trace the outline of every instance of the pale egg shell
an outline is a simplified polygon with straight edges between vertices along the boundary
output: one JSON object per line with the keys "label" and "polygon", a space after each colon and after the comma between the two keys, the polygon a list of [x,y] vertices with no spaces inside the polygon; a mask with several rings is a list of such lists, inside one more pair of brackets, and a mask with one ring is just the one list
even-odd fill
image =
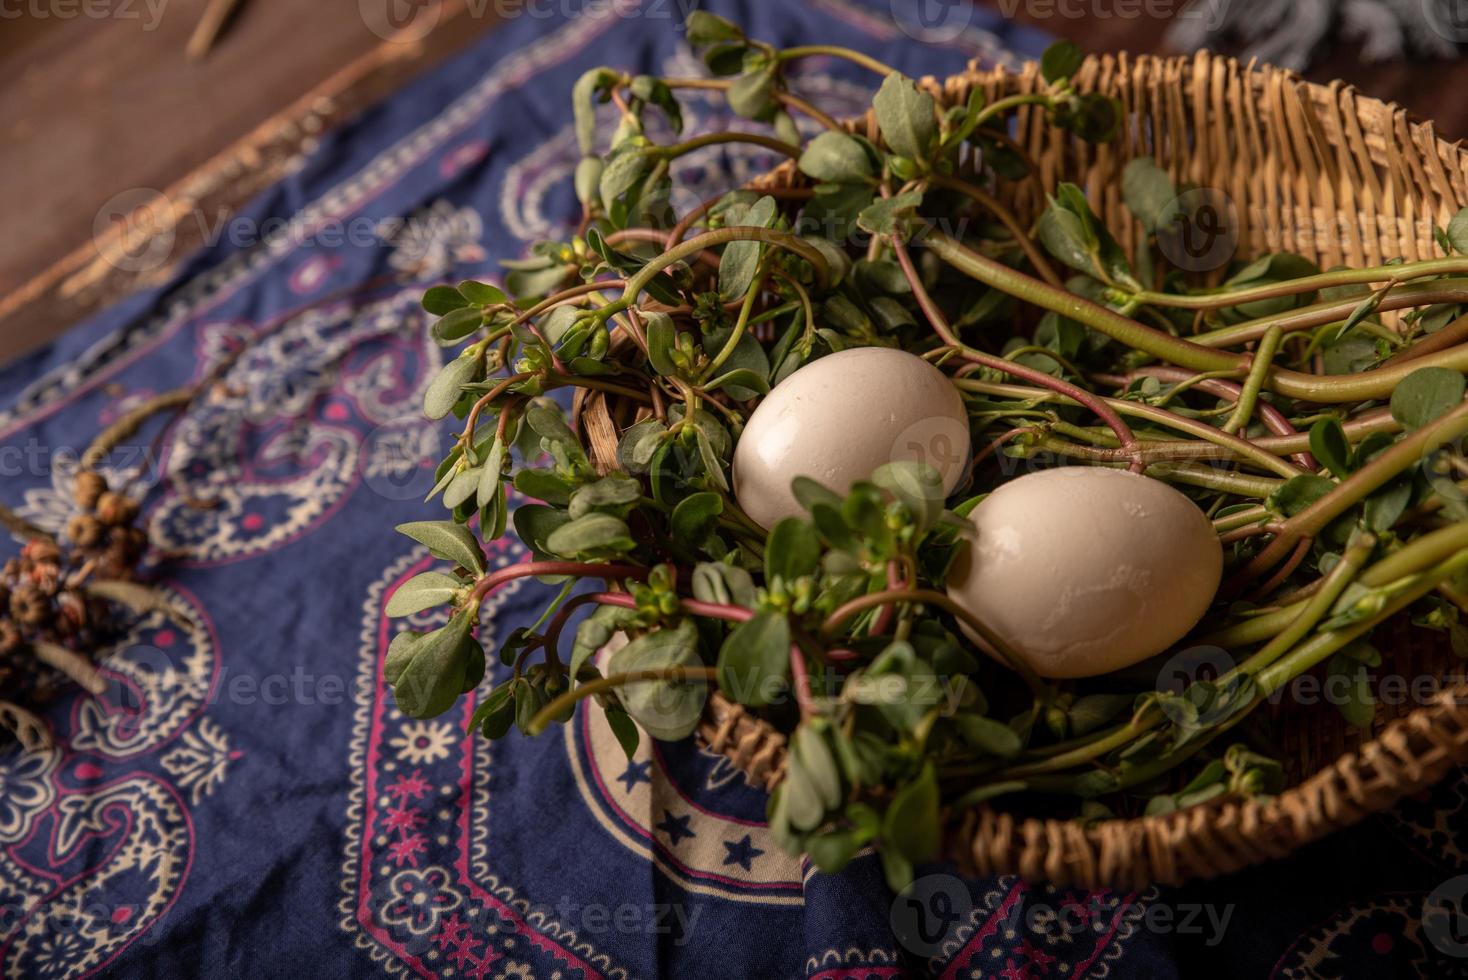
{"label": "pale egg shell", "polygon": [[894,461],[922,461],[934,467],[942,476],[945,495],[952,491],[963,476],[969,453],[968,415],[958,391],[938,369],[914,354],[890,348],[864,347],[833,353],[795,371],[759,402],[739,440],[732,463],[735,497],[746,514],[767,529],[786,516],[807,516],[790,489],[794,477],[806,476],[841,494],[882,465]]}
{"label": "pale egg shell", "polygon": [[1120,669],[1168,649],[1200,621],[1215,596],[1222,573],[1222,547],[1209,519],[1190,499],[1163,482],[1120,470],[1071,466],[1029,473],[999,487],[969,514],[975,527],[971,543],[955,562],[947,583],[948,594],[1006,641],[1041,676],[1051,678],[1087,677]]}

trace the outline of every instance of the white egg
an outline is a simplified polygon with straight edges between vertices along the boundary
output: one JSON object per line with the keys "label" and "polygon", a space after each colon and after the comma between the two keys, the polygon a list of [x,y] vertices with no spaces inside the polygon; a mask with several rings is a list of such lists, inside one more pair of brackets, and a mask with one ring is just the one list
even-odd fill
{"label": "white egg", "polygon": [[790,489],[793,478],[804,475],[841,494],[885,463],[897,461],[923,461],[941,474],[945,493],[951,492],[963,476],[969,453],[969,422],[960,393],[940,371],[918,356],[892,348],[865,347],[836,352],[794,371],[759,403],[740,437],[733,460],[734,489],[738,503],[752,519],[768,529],[786,516],[806,516]]}
{"label": "white egg", "polygon": [[999,487],[972,511],[973,539],[954,564],[947,585],[948,594],[1006,641],[1042,677],[1056,678],[1086,677],[1117,670],[1168,649],[1198,623],[1214,598],[1222,573],[1222,547],[1209,519],[1189,498],[1161,481],[1120,470],[1069,466],[1027,474]]}

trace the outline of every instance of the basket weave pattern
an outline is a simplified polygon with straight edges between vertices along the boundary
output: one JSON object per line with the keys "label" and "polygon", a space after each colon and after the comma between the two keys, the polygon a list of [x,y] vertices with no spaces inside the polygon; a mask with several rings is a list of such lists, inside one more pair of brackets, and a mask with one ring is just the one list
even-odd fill
{"label": "basket weave pattern", "polygon": [[[1188,58],[1090,57],[1072,82],[1078,90],[1116,96],[1126,108],[1124,130],[1109,144],[1090,145],[1048,124],[1041,109],[1021,107],[1014,139],[1035,165],[1032,179],[1000,184],[998,195],[1025,226],[1035,221],[1057,183],[1068,180],[1082,186],[1093,208],[1130,254],[1143,234],[1121,199],[1121,170],[1136,156],[1152,156],[1178,183],[1223,191],[1234,206],[1239,256],[1291,250],[1328,267],[1378,265],[1392,258],[1421,259],[1439,254],[1432,232],[1468,203],[1468,152],[1437,138],[1430,123],[1412,123],[1402,109],[1359,95],[1343,83],[1312,85],[1281,69],[1243,65],[1205,52]],[[1426,703],[1383,706],[1369,741],[1347,728],[1330,704],[1261,706],[1254,724],[1285,751],[1291,786],[1268,800],[1220,800],[1160,816],[1110,820],[1088,827],[1074,821],[1022,818],[983,805],[953,819],[948,834],[948,854],[966,871],[982,874],[1017,873],[1028,879],[1085,887],[1130,886],[1212,877],[1280,856],[1429,786],[1468,758],[1468,689],[1444,638],[1401,630],[1386,663],[1398,675],[1452,678]],[[785,737],[766,722],[714,692],[697,736],[744,771],[753,785],[771,788],[782,777]],[[1033,64],[1020,73],[972,67],[957,77],[921,80],[945,105],[964,104],[975,87],[990,101],[1038,90],[1043,84]],[[593,458],[603,470],[615,467],[618,433],[633,421],[631,406],[583,392],[574,407]],[[804,177],[788,162],[750,184],[761,191],[802,187]],[[875,138],[875,120],[870,112],[849,126]]]}

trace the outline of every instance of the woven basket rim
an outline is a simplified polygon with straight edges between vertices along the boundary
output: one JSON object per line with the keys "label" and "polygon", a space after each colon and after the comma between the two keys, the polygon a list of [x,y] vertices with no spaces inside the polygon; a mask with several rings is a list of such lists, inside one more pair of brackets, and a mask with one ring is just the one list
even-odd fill
{"label": "woven basket rim", "polygon": [[[1255,227],[1242,215],[1241,243],[1314,253],[1324,266],[1327,261],[1378,264],[1393,253],[1416,259],[1432,253],[1431,227],[1468,203],[1468,150],[1437,137],[1430,121],[1413,121],[1402,108],[1359,94],[1345,83],[1313,84],[1286,69],[1199,52],[1193,56],[1089,55],[1073,82],[1079,91],[1103,90],[1123,98],[1137,131],[1150,126],[1152,137],[1193,110],[1199,118],[1223,111],[1240,132],[1261,124],[1266,131],[1207,140],[1194,132],[1187,154],[1170,161],[1149,149],[1172,173],[1204,186],[1259,188],[1286,213],[1335,222],[1342,240],[1300,248],[1288,225]],[[1430,786],[1468,758],[1468,682],[1459,682],[1383,728],[1356,751],[1348,751],[1271,799],[1219,799],[1162,815],[1111,819],[1084,826],[1073,820],[1019,818],[985,803],[949,820],[947,853],[965,871],[981,874],[1018,873],[1027,879],[1081,887],[1140,886],[1214,877],[1283,855]],[[786,739],[777,729],[714,690],[696,735],[710,750],[725,755],[755,786],[772,789],[782,777]],[[976,61],[954,77],[919,80],[943,102],[962,103],[973,87],[1010,94],[1039,87],[1038,66],[984,68]],[[615,446],[616,428],[601,396],[578,397],[575,409],[594,444]],[[1130,130],[1124,147],[1073,148],[1081,159],[1114,171],[1132,155],[1138,133]],[[1226,155],[1231,137],[1284,171],[1220,176],[1239,166]],[[805,180],[788,160],[750,183],[756,190],[797,185]],[[1129,217],[1118,224],[1116,194],[1097,208],[1129,253],[1134,231]],[[1021,108],[1019,144],[1041,144],[1042,110]],[[1045,157],[1040,178],[1052,190],[1061,162]],[[872,112],[845,125],[875,135]],[[1091,171],[1085,189],[1093,198],[1108,186]]]}

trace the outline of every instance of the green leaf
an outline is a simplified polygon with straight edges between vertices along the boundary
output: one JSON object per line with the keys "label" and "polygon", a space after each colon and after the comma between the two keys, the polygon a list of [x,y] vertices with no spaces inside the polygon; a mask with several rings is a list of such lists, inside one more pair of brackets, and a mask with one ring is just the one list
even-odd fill
{"label": "green leaf", "polygon": [[691,547],[700,547],[717,525],[718,517],[723,513],[723,499],[719,494],[707,491],[690,494],[675,506],[670,519],[670,529],[675,540]]}
{"label": "green leaf", "polygon": [[601,178],[605,168],[603,160],[599,156],[587,155],[580,160],[575,171],[573,181],[578,201],[587,205],[596,205],[600,203],[599,189]]}
{"label": "green leaf", "polygon": [[466,588],[465,584],[457,578],[443,573],[430,571],[417,575],[397,588],[386,604],[385,614],[390,617],[399,617],[411,615],[433,607],[450,603]]}
{"label": "green leaf", "polygon": [[1326,684],[1331,697],[1348,723],[1358,729],[1369,732],[1374,722],[1376,711],[1376,702],[1371,687],[1367,665],[1343,653],[1333,656],[1329,665]]}
{"label": "green leaf", "polygon": [[1413,487],[1411,481],[1404,479],[1391,484],[1368,497],[1363,506],[1363,513],[1366,526],[1371,530],[1378,533],[1388,531],[1405,512],[1412,499]]}
{"label": "green leaf", "polygon": [[1326,418],[1318,421],[1311,428],[1309,434],[1309,443],[1312,456],[1338,478],[1345,479],[1350,473],[1350,447],[1342,425],[1336,418]]}
{"label": "green leaf", "polygon": [[424,636],[412,644],[410,657],[398,672],[393,688],[398,708],[407,716],[420,719],[439,715],[450,709],[463,692],[467,666],[464,640],[468,637],[471,623],[471,613],[467,611],[455,615],[448,625]]}
{"label": "green leaf", "polygon": [[628,713],[620,707],[609,705],[605,711],[605,717],[607,722],[628,760],[632,759],[640,743],[640,735],[636,724]]}
{"label": "green leaf", "polygon": [[1462,402],[1465,389],[1465,380],[1461,373],[1445,367],[1425,367],[1414,371],[1401,381],[1391,396],[1390,407],[1393,418],[1409,430],[1419,429],[1455,408]]}
{"label": "green leaf", "polygon": [[849,182],[861,182],[869,180],[874,176],[872,163],[863,144],[849,134],[827,130],[816,137],[808,144],[799,159],[798,166],[802,172],[818,181]]}
{"label": "green leaf", "polygon": [[667,118],[674,133],[681,134],[683,127],[682,109],[671,88],[662,80],[649,75],[639,75],[632,79],[629,90],[633,97],[647,104],[657,106]]}
{"label": "green leaf", "polygon": [[551,504],[563,506],[568,505],[573,488],[572,484],[552,471],[541,469],[521,469],[514,476],[513,485],[522,495]]}
{"label": "green leaf", "polygon": [[919,531],[925,531],[936,523],[944,508],[945,493],[941,476],[934,468],[924,463],[909,461],[885,463],[872,473],[871,481],[886,491],[907,508]]}
{"label": "green leaf", "polygon": [[1018,734],[1009,726],[990,718],[969,714],[960,714],[953,719],[964,741],[976,748],[1001,758],[1011,758],[1021,751],[1023,744]]}
{"label": "green leaf", "polygon": [[1328,478],[1311,474],[1293,477],[1267,498],[1266,505],[1288,517],[1298,513],[1329,493],[1336,487],[1336,483]]}
{"label": "green leaf", "polygon": [[583,555],[595,557],[608,553],[621,553],[632,550],[636,544],[625,521],[612,514],[593,512],[572,520],[552,531],[546,540],[547,549],[552,553],[570,558]]}
{"label": "green leaf", "polygon": [[768,394],[770,387],[768,380],[752,369],[746,368],[738,368],[728,371],[707,382],[704,387],[711,390],[727,389],[736,400],[748,400],[748,398],[740,399],[733,395],[734,390],[753,392],[750,396]]}
{"label": "green leaf", "polygon": [[1052,256],[1071,268],[1081,272],[1094,273],[1095,267],[1088,245],[1086,228],[1081,219],[1068,210],[1052,205],[1041,215],[1037,230],[1041,243]]}
{"label": "green leaf", "polygon": [[778,107],[774,96],[776,75],[775,66],[771,64],[756,68],[741,75],[731,84],[726,94],[726,102],[731,111],[740,117],[759,120]]}
{"label": "green leaf", "polygon": [[457,472],[445,491],[443,501],[445,506],[451,509],[457,508],[474,496],[480,481],[480,473],[478,467],[467,467]]}
{"label": "green leaf", "polygon": [[736,24],[720,16],[701,10],[696,10],[689,14],[685,27],[687,37],[690,44],[696,47],[723,41],[743,40],[745,35]]}
{"label": "green leaf", "polygon": [[785,688],[789,678],[791,636],[788,620],[783,614],[767,610],[758,614],[735,627],[722,644],[718,658],[719,684],[723,693],[741,703],[755,707],[767,705]]}
{"label": "green leaf", "polygon": [[402,631],[394,635],[384,660],[383,676],[388,685],[393,685],[416,653],[418,645],[427,634],[419,631]]}
{"label": "green leaf", "polygon": [[692,590],[695,598],[701,601],[750,609],[754,608],[757,602],[757,591],[751,574],[743,568],[719,562],[704,562],[696,565],[692,577]]}
{"label": "green leaf", "polygon": [[860,850],[864,843],[852,832],[845,830],[833,830],[811,835],[805,842],[805,853],[812,863],[824,873],[833,874],[845,868]]}
{"label": "green leaf", "polygon": [[1166,172],[1150,157],[1139,157],[1132,160],[1123,171],[1122,190],[1124,201],[1133,215],[1149,233],[1157,232],[1160,220],[1177,195],[1174,187]]}
{"label": "green leaf", "polygon": [[910,217],[923,200],[921,191],[909,191],[887,198],[878,198],[860,212],[857,218],[858,226],[874,235],[889,235],[904,229],[905,225],[904,218]]}
{"label": "green leaf", "polygon": [[[621,688],[620,695],[626,710],[641,727],[655,738],[672,741],[686,737],[696,728],[705,701],[707,686],[704,681],[659,681],[635,681]],[[634,639],[610,658],[609,671],[615,674],[639,671],[701,666],[697,654],[698,630],[690,619],[684,619],[675,627],[658,630]]]}
{"label": "green leaf", "polygon": [[1084,58],[1082,51],[1074,42],[1063,40],[1052,44],[1043,52],[1040,63],[1041,74],[1045,81],[1052,84],[1063,79],[1071,78],[1082,65]]}
{"label": "green leaf", "polygon": [[927,861],[937,856],[941,842],[941,830],[939,822],[939,792],[934,764],[930,761],[925,763],[922,772],[916,780],[898,790],[883,817],[882,836],[884,843],[909,862]]}
{"label": "green leaf", "polygon": [[837,809],[843,801],[840,773],[835,756],[823,731],[810,724],[802,724],[792,740],[791,751],[801,762],[825,809],[829,811]]}
{"label": "green leaf", "polygon": [[472,305],[478,307],[485,307],[506,303],[506,296],[500,289],[492,285],[474,280],[466,280],[459,283],[458,292]]}
{"label": "green leaf", "polygon": [[665,313],[648,313],[644,317],[645,333],[648,344],[649,361],[658,374],[667,377],[678,377],[680,373],[670,354],[676,347],[676,330],[672,317]]}
{"label": "green leaf", "polygon": [[925,160],[930,152],[937,130],[934,101],[931,95],[921,90],[909,79],[894,71],[886,77],[873,100],[877,122],[882,135],[888,146],[899,155],[916,160]]}
{"label": "green leaf", "polygon": [[460,342],[481,328],[483,324],[483,313],[478,307],[467,306],[452,311],[440,319],[432,326],[431,333],[435,342],[442,346],[452,346]]}
{"label": "green leaf", "polygon": [[814,572],[818,566],[821,550],[819,539],[813,529],[805,521],[790,516],[778,522],[769,534],[765,556],[766,584],[773,582],[777,577],[788,583]]}
{"label": "green leaf", "polygon": [[453,562],[477,574],[482,574],[486,568],[479,543],[470,529],[453,521],[421,521],[397,525],[395,530],[426,546],[431,554],[441,559]]}
{"label": "green leaf", "polygon": [[487,455],[486,459],[480,470],[480,477],[476,491],[476,502],[481,507],[489,506],[498,492],[503,471],[503,465],[508,450],[500,438],[496,436]]}
{"label": "green leaf", "polygon": [[526,545],[543,554],[549,552],[547,542],[550,535],[561,526],[570,521],[565,512],[554,507],[537,504],[526,504],[517,508],[514,513],[514,523],[517,534]]}
{"label": "green leaf", "polygon": [[478,379],[480,368],[479,358],[472,356],[464,357],[460,356],[451,361],[440,370],[425,392],[423,405],[425,414],[429,419],[438,420],[448,416],[461,396],[461,387]]}
{"label": "green leaf", "polygon": [[980,115],[986,103],[986,98],[982,89],[974,88],[971,92],[967,103],[964,107],[954,106],[949,108],[948,113],[949,130],[943,140],[944,146],[953,146],[967,139],[977,126]]}
{"label": "green leaf", "polygon": [[436,316],[444,316],[469,305],[469,301],[454,287],[439,284],[428,289],[423,296],[422,303],[424,310]]}
{"label": "green leaf", "polygon": [[[741,240],[728,243],[721,257],[719,271],[719,291],[722,299],[729,301],[743,297],[750,289],[759,266],[764,245],[761,241]],[[778,217],[777,204],[773,197],[766,195],[747,208],[730,208],[727,218],[726,226],[740,226],[770,228]]]}
{"label": "green leaf", "polygon": [[1468,208],[1464,208],[1456,213],[1449,223],[1447,230],[1447,236],[1454,250],[1461,254],[1468,255]]}
{"label": "green leaf", "polygon": [[576,489],[570,498],[569,513],[572,518],[576,519],[596,511],[608,509],[618,511],[638,501],[641,496],[642,488],[639,482],[626,474],[613,472],[599,480]]}
{"label": "green leaf", "polygon": [[515,718],[514,682],[508,682],[495,687],[479,702],[471,719],[470,730],[478,730],[485,738],[496,739],[507,734]]}
{"label": "green leaf", "polygon": [[619,442],[617,453],[619,463],[631,473],[646,473],[654,455],[661,444],[668,430],[666,424],[654,417],[635,424],[627,429]]}
{"label": "green leaf", "polygon": [[611,207],[612,203],[637,186],[648,173],[653,165],[648,153],[639,148],[631,148],[615,154],[607,159],[598,186],[600,198],[605,207]]}
{"label": "green leaf", "polygon": [[615,81],[617,75],[603,66],[584,72],[573,86],[572,99],[576,135],[581,153],[587,155],[594,153],[596,132],[596,104]]}

